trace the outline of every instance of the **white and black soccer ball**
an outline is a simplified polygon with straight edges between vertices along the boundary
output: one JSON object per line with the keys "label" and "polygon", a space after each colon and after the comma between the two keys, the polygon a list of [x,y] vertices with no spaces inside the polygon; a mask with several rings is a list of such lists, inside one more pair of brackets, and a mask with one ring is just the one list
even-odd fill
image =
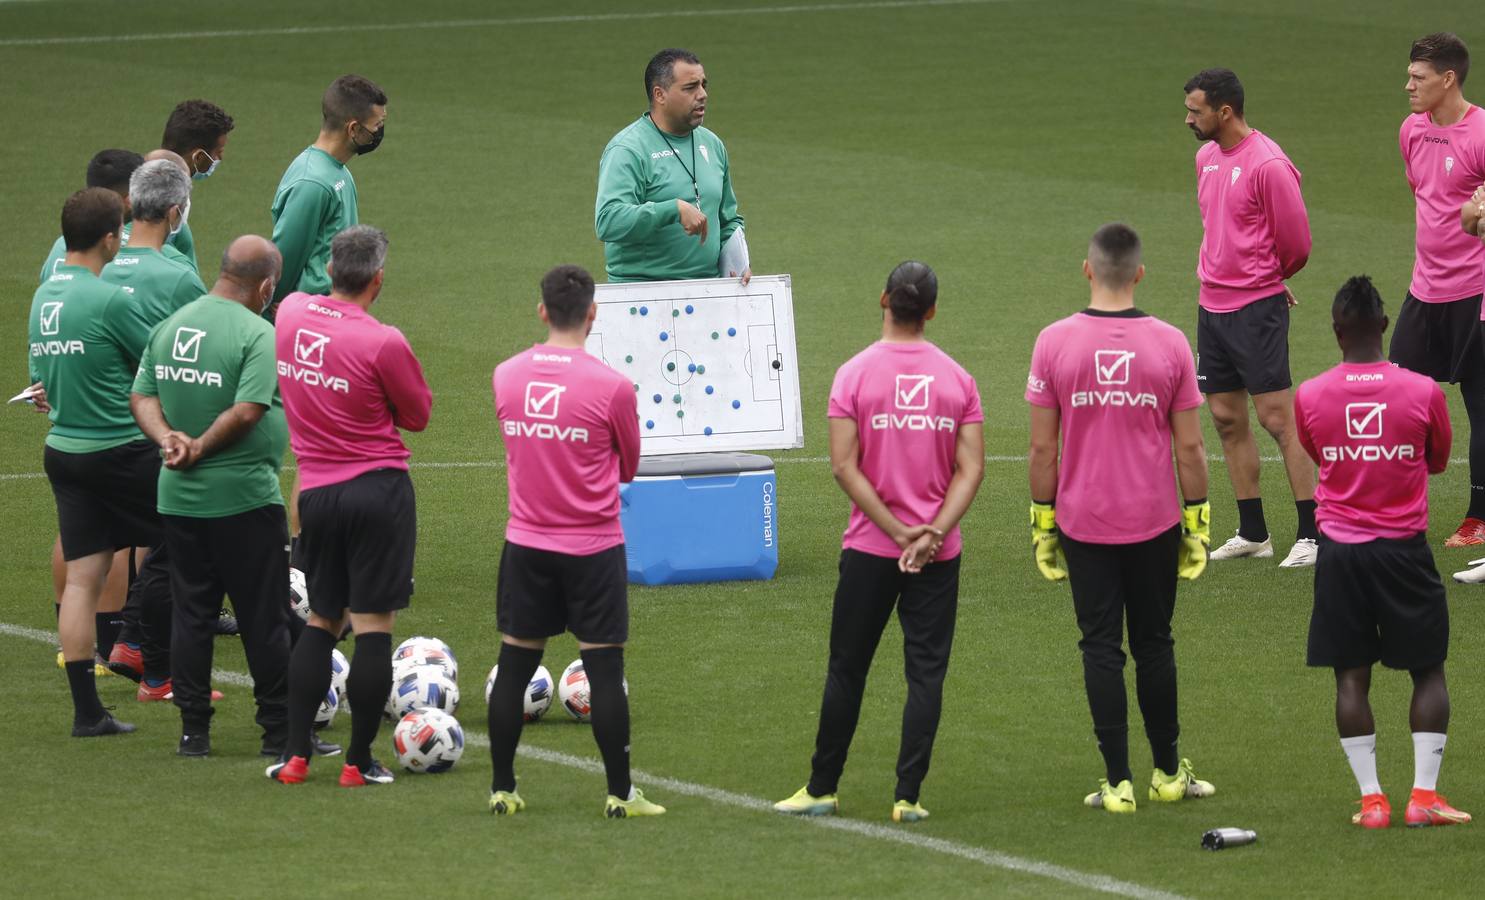
{"label": "white and black soccer ball", "polygon": [[307,621],[310,613],[310,609],[306,576],[300,569],[290,567],[289,572],[289,594],[288,598],[290,606],[301,621]]}
{"label": "white and black soccer ball", "polygon": [[330,662],[331,670],[331,688],[336,694],[338,699],[343,705],[346,698],[346,693],[349,671],[349,661],[339,649],[332,649]]}
{"label": "white and black soccer ball", "polygon": [[440,639],[422,636],[414,636],[404,641],[394,650],[392,659],[393,665],[394,679],[406,674],[413,668],[426,665],[432,665],[442,669],[451,680],[457,681],[458,671],[457,659],[449,645]]}
{"label": "white and black soccer ball", "polygon": [[412,711],[400,719],[393,732],[394,751],[399,763],[411,773],[442,773],[452,768],[463,755],[465,740],[462,728],[453,716],[436,709],[425,709]]}
{"label": "white and black soccer ball", "polygon": [[326,695],[314,716],[314,726],[322,728],[331,724],[342,702],[341,698],[333,685],[327,691]]}
{"label": "white and black soccer ball", "polygon": [[436,709],[452,715],[457,708],[459,701],[459,690],[456,682],[450,678],[437,666],[417,666],[394,681],[387,704],[386,712],[391,719],[399,720],[410,712],[420,709]]}
{"label": "white and black soccer ball", "polygon": [[[548,669],[539,665],[528,685],[524,697],[524,721],[530,723],[539,720],[550,708],[553,700],[554,688],[552,677]],[[498,671],[498,665],[491,669],[485,684],[485,700],[488,705]]]}
{"label": "white and black soccer ball", "polygon": [[[569,664],[564,671],[558,683],[558,699],[563,708],[577,721],[588,722],[591,718],[591,698],[590,687],[582,659],[578,658]],[[629,689],[626,677],[623,682],[623,688],[627,697]]]}

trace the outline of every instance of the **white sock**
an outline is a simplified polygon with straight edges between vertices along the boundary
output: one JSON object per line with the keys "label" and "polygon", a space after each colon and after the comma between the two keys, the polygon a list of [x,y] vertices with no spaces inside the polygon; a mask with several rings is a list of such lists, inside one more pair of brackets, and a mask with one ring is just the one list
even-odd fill
{"label": "white sock", "polygon": [[1363,796],[1382,793],[1378,780],[1375,754],[1376,734],[1339,739]]}
{"label": "white sock", "polygon": [[1414,732],[1412,736],[1415,749],[1415,789],[1419,789],[1431,791],[1435,790],[1442,761],[1447,734],[1427,732]]}

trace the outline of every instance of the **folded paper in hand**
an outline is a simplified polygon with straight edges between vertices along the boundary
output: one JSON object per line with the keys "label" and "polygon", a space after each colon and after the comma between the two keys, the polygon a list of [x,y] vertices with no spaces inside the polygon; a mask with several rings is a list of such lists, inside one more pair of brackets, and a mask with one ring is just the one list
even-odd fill
{"label": "folded paper in hand", "polygon": [[741,277],[743,273],[750,269],[750,261],[748,247],[743,228],[738,228],[722,246],[719,259],[718,276],[723,278],[734,277]]}

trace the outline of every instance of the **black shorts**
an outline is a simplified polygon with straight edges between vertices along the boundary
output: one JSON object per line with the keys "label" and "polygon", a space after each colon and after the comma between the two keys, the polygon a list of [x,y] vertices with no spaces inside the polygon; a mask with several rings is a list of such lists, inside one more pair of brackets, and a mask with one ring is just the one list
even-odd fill
{"label": "black shorts", "polygon": [[325,619],[338,619],[347,608],[354,613],[385,613],[407,608],[412,594],[416,529],[415,495],[408,472],[396,469],[375,469],[347,481],[302,491],[299,499],[300,543],[311,610]]}
{"label": "black shorts", "polygon": [[161,461],[158,448],[151,441],[141,440],[92,453],[67,453],[47,446],[44,451],[44,468],[54,493],[64,559],[70,561],[105,551],[111,552],[127,547],[155,547],[163,541],[163,525],[157,510],[157,485]]}
{"label": "black shorts", "polygon": [[500,561],[497,590],[497,624],[502,634],[521,639],[548,638],[569,630],[582,642],[590,644],[623,644],[628,638],[627,569],[625,547],[621,545],[587,556],[577,556],[522,546],[506,541]]}
{"label": "black shorts", "polygon": [[1456,383],[1485,373],[1485,360],[1480,333],[1481,295],[1444,303],[1424,303],[1408,293],[1396,318],[1389,350],[1389,360],[1399,366],[1442,382]]}
{"label": "black shorts", "polygon": [[1235,311],[1223,313],[1212,312],[1202,308],[1198,310],[1197,347],[1197,377],[1199,390],[1205,394],[1221,393],[1242,390],[1254,395],[1289,389],[1292,385],[1289,363],[1288,333],[1290,314],[1286,295],[1281,293],[1251,303]]}
{"label": "black shorts", "polygon": [[1413,670],[1430,668],[1446,661],[1449,636],[1449,621],[1446,594],[1424,534],[1401,540],[1380,539],[1358,544],[1341,543],[1320,537],[1314,579],[1314,603],[1309,630],[1307,664],[1313,666],[1343,669],[1367,667],[1379,661],[1388,668]]}

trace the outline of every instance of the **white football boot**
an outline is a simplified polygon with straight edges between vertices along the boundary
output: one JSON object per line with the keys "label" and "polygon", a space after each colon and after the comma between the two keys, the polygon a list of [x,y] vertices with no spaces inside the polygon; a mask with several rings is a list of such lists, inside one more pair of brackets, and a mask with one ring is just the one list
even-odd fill
{"label": "white football boot", "polygon": [[1210,551],[1209,560],[1216,561],[1249,557],[1254,558],[1271,558],[1273,554],[1273,548],[1271,538],[1267,538],[1261,542],[1253,542],[1236,533],[1232,538],[1219,547]]}
{"label": "white football boot", "polygon": [[1473,568],[1454,573],[1453,577],[1456,582],[1468,584],[1476,584],[1485,583],[1485,558],[1472,560],[1467,564]]}
{"label": "white football boot", "polygon": [[1296,568],[1311,567],[1315,566],[1318,550],[1317,539],[1297,539],[1286,558],[1280,564],[1280,568]]}

